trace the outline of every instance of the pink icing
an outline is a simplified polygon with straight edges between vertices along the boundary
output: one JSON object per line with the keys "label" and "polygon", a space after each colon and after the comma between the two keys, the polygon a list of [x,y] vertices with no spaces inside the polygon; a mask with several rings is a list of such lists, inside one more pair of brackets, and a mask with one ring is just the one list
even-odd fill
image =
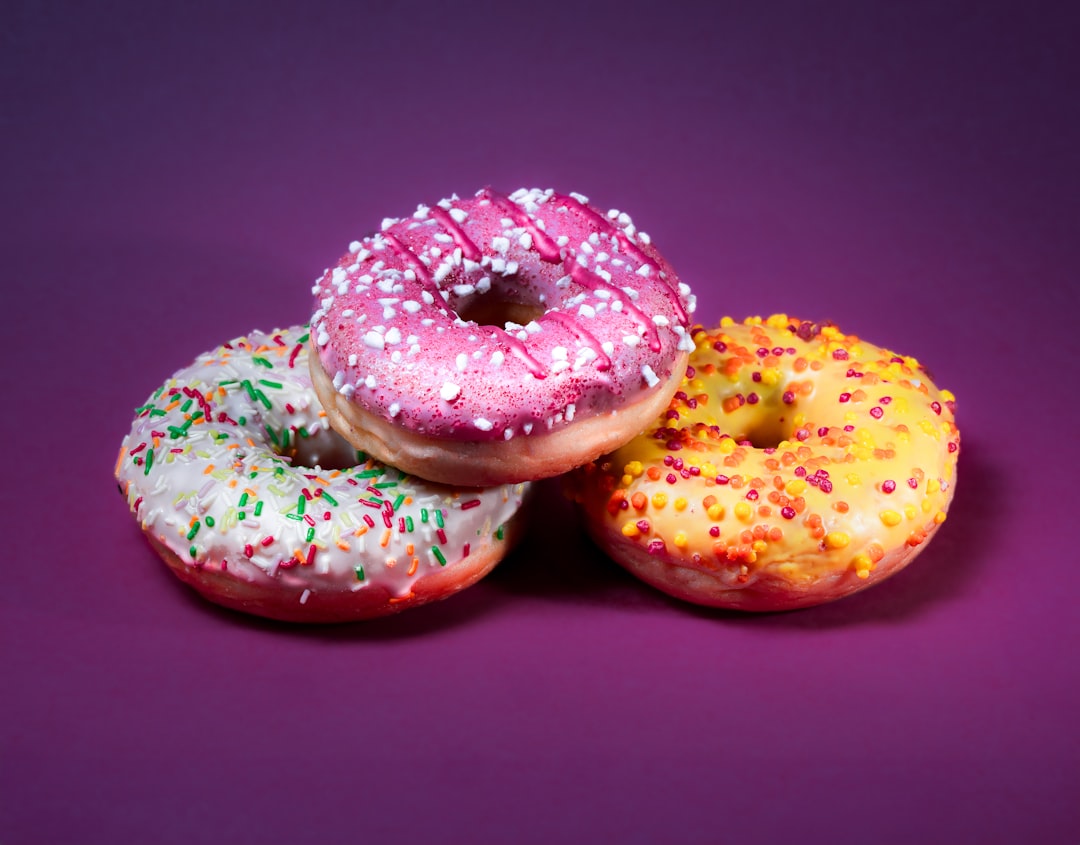
{"label": "pink icing", "polygon": [[[444,200],[431,209],[421,205],[411,218],[384,221],[383,231],[359,242],[316,283],[312,330],[321,363],[339,392],[368,411],[417,432],[463,440],[509,439],[515,436],[541,434],[578,418],[607,413],[642,397],[668,378],[681,351],[693,347],[687,329],[695,298],[625,213],[597,214],[583,198],[525,189],[506,197],[485,189],[472,198]],[[458,317],[480,302],[506,301],[533,306],[537,316],[527,324],[485,325]]]}

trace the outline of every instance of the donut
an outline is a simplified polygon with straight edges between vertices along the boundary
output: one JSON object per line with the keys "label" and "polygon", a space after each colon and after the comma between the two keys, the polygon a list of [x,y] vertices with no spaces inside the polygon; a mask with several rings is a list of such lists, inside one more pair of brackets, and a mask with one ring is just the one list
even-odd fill
{"label": "donut", "polygon": [[430,207],[421,205],[410,218],[384,220],[379,233],[350,245],[348,253],[315,283],[316,309],[312,317],[312,379],[333,427],[355,446],[406,471],[443,483],[488,485],[556,476],[625,443],[669,404],[693,344],[688,331],[695,300],[645,234],[635,228],[629,216],[616,210],[598,214],[581,195],[522,189],[507,197],[487,189],[464,201],[456,196]]}
{"label": "donut", "polygon": [[267,333],[254,332],[204,354],[159,387],[137,411],[131,430],[121,445],[115,473],[121,491],[150,543],[180,579],[217,604],[265,617],[297,622],[336,622],[378,617],[447,597],[485,576],[509,549],[518,532],[520,511],[528,484],[459,489],[425,482],[359,453],[331,430],[311,385],[307,361],[308,329],[296,327]]}
{"label": "donut", "polygon": [[752,611],[782,610],[814,605],[854,593],[899,571],[923,549],[945,519],[953,495],[960,442],[952,393],[938,389],[919,362],[847,335],[832,325],[821,325],[780,315],[737,323],[726,317],[716,329],[693,328],[695,350],[671,405],[635,440],[575,472],[567,484],[580,506],[587,532],[613,559],[640,578],[675,597],[703,605]]}

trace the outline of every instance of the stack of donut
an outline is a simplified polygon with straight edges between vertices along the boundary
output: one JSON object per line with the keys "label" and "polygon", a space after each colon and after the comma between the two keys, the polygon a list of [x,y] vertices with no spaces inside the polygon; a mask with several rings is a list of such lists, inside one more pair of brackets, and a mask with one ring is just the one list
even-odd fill
{"label": "stack of donut", "polygon": [[162,385],[141,407],[117,459],[116,478],[145,535],[177,576],[212,601],[242,611],[289,621],[328,622],[378,617],[446,597],[483,578],[519,537],[532,481],[565,474],[592,536],[616,561],[658,588],[691,602],[756,610],[806,606],[839,597],[881,579],[908,562],[942,522],[951,496],[958,445],[951,395],[936,388],[917,363],[824,327],[780,316],[707,330],[691,322],[695,297],[626,213],[595,210],[582,195],[523,189],[508,196],[486,190],[420,207],[409,217],[383,220],[380,232],[356,242],[314,285],[314,311],[303,325],[237,338],[201,356]]}

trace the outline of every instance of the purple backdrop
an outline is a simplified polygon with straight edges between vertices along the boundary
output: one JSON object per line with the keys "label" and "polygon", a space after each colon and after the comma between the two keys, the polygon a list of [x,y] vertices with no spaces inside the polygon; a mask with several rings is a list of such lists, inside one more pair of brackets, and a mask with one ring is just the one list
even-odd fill
{"label": "purple backdrop", "polygon": [[[1076,317],[1080,296],[1076,25],[1066,3],[737,4],[704,17],[678,3],[522,4],[250,4],[16,3],[2,23],[3,280],[10,325],[4,391],[26,401],[3,414],[8,466],[0,485],[7,535],[0,605],[0,841],[18,843],[171,842],[1080,842],[1080,781],[1076,513]],[[451,601],[383,622],[314,630],[257,621],[209,606],[175,581],[144,541],[112,481],[113,461],[136,404],[194,355],[245,331],[305,321],[311,281],[358,236],[424,202],[486,186],[571,189],[631,213],[698,293],[700,321],[781,311],[821,320],[923,360],[957,396],[963,444],[956,503],[939,536],[909,570],[865,594],[807,612],[749,617],[682,606],[631,579],[582,538],[552,484],[534,536],[481,584]]]}

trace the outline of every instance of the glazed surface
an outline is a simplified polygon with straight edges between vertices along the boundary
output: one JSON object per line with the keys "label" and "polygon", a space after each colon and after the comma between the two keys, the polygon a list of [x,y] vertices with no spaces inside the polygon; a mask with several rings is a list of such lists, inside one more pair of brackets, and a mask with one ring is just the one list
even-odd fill
{"label": "glazed surface", "polygon": [[315,284],[316,309],[311,321],[318,361],[338,394],[402,430],[434,437],[480,442],[541,435],[585,417],[611,413],[660,389],[671,380],[676,362],[693,346],[687,329],[695,298],[624,212],[597,213],[582,196],[524,189],[506,197],[485,189],[472,198],[444,200],[432,207],[422,206],[408,219],[384,219],[380,233],[351,244],[349,252]]}
{"label": "glazed surface", "polygon": [[641,436],[575,475],[572,484],[594,536],[621,563],[670,593],[701,603],[761,610],[806,606],[853,592],[894,572],[913,558],[945,519],[954,488],[959,446],[952,393],[937,388],[917,359],[888,351],[831,327],[776,315],[739,324],[726,318],[716,330],[694,329],[695,346],[685,378],[666,412]]}
{"label": "glazed surface", "polygon": [[163,384],[140,408],[117,458],[116,477],[130,507],[145,532],[170,563],[243,585],[244,595],[275,594],[274,603],[294,604],[300,618],[302,606],[333,596],[358,596],[365,591],[385,592],[388,604],[409,599],[416,584],[428,574],[448,572],[482,555],[497,559],[506,548],[506,526],[521,506],[527,485],[461,490],[422,481],[355,452],[329,425],[312,389],[307,364],[308,330],[299,327],[266,333],[254,332],[202,355]]}

